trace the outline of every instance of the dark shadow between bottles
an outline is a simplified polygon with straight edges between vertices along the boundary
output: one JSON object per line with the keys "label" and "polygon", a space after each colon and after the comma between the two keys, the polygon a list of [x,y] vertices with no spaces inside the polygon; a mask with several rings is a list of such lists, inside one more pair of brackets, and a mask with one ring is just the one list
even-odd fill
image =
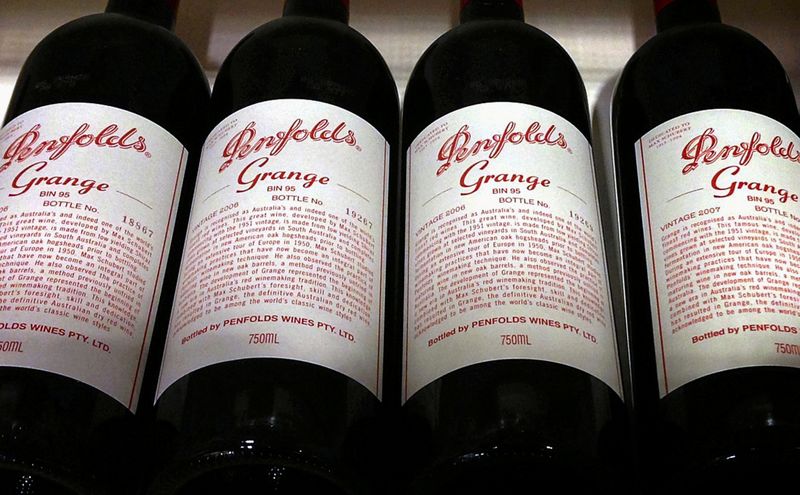
{"label": "dark shadow between bottles", "polygon": [[603,84],[592,114],[593,156],[601,219],[603,226],[605,248],[609,271],[609,283],[612,296],[612,302],[625,399],[628,409],[632,408],[631,374],[628,329],[626,318],[626,303],[622,279],[621,241],[619,223],[619,213],[616,197],[617,193],[611,130],[611,103],[619,73],[616,73]]}

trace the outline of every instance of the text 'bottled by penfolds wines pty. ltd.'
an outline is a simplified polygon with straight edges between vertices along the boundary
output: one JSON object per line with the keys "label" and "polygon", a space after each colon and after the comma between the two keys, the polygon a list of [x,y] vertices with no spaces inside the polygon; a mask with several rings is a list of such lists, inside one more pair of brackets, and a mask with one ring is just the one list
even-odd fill
{"label": "text 'bottled by penfolds wines pty. ltd.'", "polygon": [[0,168],[0,193],[4,198],[0,213],[0,306],[3,341],[15,343],[15,352],[3,352],[1,365],[34,368],[71,377],[103,391],[134,411],[153,327],[187,156],[186,150],[174,137],[158,125],[128,111],[102,105],[83,103],[61,103],[33,109],[10,121],[0,133],[0,147],[3,153]]}
{"label": "text 'bottled by penfolds wines pty. ltd.'", "polygon": [[[362,384],[376,396],[381,395],[385,231],[389,146],[379,132],[359,116],[327,103],[291,99],[262,102],[237,111],[214,128],[204,146],[183,261],[158,393],[189,372],[215,363],[251,357],[269,357],[301,360],[337,370]],[[375,173],[365,173],[365,162]]]}
{"label": "text 'bottled by penfolds wines pty. ltd.'", "polygon": [[411,144],[408,151],[407,286],[405,400],[427,384],[456,369],[491,360],[514,359],[536,359],[565,364],[595,376],[621,395],[621,390],[603,244],[589,142],[573,124],[553,112],[522,103],[496,102],[469,106],[446,115],[428,125]]}

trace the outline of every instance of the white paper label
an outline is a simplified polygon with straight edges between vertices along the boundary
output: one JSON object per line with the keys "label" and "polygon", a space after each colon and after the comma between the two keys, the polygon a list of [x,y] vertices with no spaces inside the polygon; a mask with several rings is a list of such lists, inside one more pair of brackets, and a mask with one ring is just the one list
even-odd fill
{"label": "white paper label", "polygon": [[692,113],[671,120],[646,133],[636,144],[636,151],[656,355],[661,397],[692,380],[723,370],[757,365],[800,366],[800,178],[800,140],[788,127],[762,115],[739,110],[721,109]]}
{"label": "white paper label", "polygon": [[113,107],[83,103],[63,103],[36,108],[12,120],[0,132],[0,149],[3,153],[0,169],[0,359],[0,365],[33,368],[68,376],[99,389],[134,411],[159,299],[186,162],[186,151],[178,140],[161,127],[136,114]]}
{"label": "white paper label", "polygon": [[407,185],[407,262],[406,287],[404,401],[427,384],[454,370],[480,362],[505,359],[535,359],[565,364],[592,374],[620,394],[621,387],[590,145],[577,128],[561,117],[544,109],[517,103],[486,103],[457,110],[435,121],[419,134],[408,150]]}
{"label": "white paper label", "polygon": [[328,367],[356,380],[380,398],[381,393],[384,266],[389,145],[379,132],[361,117],[338,107],[315,101],[285,99],[262,102],[235,112],[214,129],[204,145],[188,234],[160,380],[158,395],[180,378],[197,369],[217,363],[245,358],[268,357],[294,359]]}

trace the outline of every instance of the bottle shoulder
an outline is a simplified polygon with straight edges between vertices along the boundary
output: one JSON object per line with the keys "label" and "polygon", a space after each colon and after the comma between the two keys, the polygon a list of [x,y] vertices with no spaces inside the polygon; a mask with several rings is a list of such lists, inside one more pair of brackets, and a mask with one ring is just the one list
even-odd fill
{"label": "bottle shoulder", "polygon": [[643,71],[666,65],[675,67],[684,65],[696,67],[697,72],[724,63],[733,62],[733,69],[745,69],[743,58],[760,60],[759,66],[774,66],[782,68],[778,59],[760,40],[739,28],[719,23],[708,23],[676,28],[660,33],[649,40],[637,50],[626,65],[623,76],[635,71]]}
{"label": "bottle shoulder", "polygon": [[502,101],[524,103],[543,108],[564,117],[589,137],[588,112],[584,85],[576,65],[564,48],[550,36],[535,27],[519,21],[491,20],[465,23],[442,35],[425,51],[412,72],[406,92],[404,114],[411,116],[404,120],[404,136],[412,140],[429,122],[458,109],[476,104]]}
{"label": "bottle shoulder", "polygon": [[323,19],[290,16],[274,20],[254,30],[238,43],[226,58],[217,77],[212,97],[213,119],[218,122],[234,111],[262,101],[290,98],[317,100],[343,108],[366,119],[387,137],[395,135],[399,116],[397,88],[388,66],[378,51],[364,36],[345,24]]}
{"label": "bottle shoulder", "polygon": [[735,27],[715,23],[697,25],[669,30],[659,34],[643,45],[629,61],[621,74],[614,96],[615,113],[624,119],[633,114],[644,114],[643,122],[637,132],[644,132],[664,121],[691,112],[716,108],[727,108],[747,110],[767,115],[792,127],[797,125],[797,109],[790,83],[783,67],[775,55],[758,39]]}
{"label": "bottle shoulder", "polygon": [[464,23],[459,25],[444,33],[432,43],[420,59],[420,63],[424,63],[428,58],[433,57],[440,53],[448,53],[466,48],[496,50],[503,49],[508,50],[515,49],[527,53],[543,52],[555,57],[564,63],[575,66],[565,49],[554,39],[549,35],[536,27],[521,21],[511,20],[484,20]]}
{"label": "bottle shoulder", "polygon": [[[263,73],[272,71],[278,63],[293,60],[304,69],[308,69],[312,62],[327,60],[331,62],[321,69],[335,70],[345,60],[351,65],[370,65],[378,69],[378,76],[391,78],[388,66],[375,46],[360,33],[347,25],[339,22],[322,19],[292,16],[276,19],[257,28],[244,37],[231,51],[224,61],[220,71],[220,77],[248,77],[256,78],[263,77]],[[236,71],[248,71],[242,73]]]}
{"label": "bottle shoulder", "polygon": [[357,55],[383,60],[382,56],[371,42],[358,31],[347,24],[337,21],[321,18],[298,16],[287,16],[272,20],[258,27],[251,32],[237,44],[232,53],[245,50],[251,45],[255,45],[257,50],[262,50],[264,45],[279,43],[299,44],[309,38],[323,49],[336,49],[336,46],[330,46],[331,42],[343,43],[345,49],[357,51]]}
{"label": "bottle shoulder", "polygon": [[165,63],[157,63],[165,58],[170,64],[183,63],[202,74],[202,70],[194,56],[185,44],[172,32],[164,28],[145,21],[119,14],[109,13],[100,13],[83,17],[60,26],[40,41],[29,56],[27,65],[38,63],[63,70],[68,70],[72,64],[78,66],[101,62],[104,69],[129,66],[133,63],[151,62],[154,69],[162,67]]}
{"label": "bottle shoulder", "polygon": [[183,127],[178,121],[183,113],[188,112],[203,120],[209,92],[208,83],[200,64],[185,44],[170,31],[144,21],[117,14],[102,13],[79,18],[58,28],[48,35],[35,47],[22,68],[9,107],[7,120],[40,106],[68,102],[80,102],[102,104],[134,112],[159,124],[174,133],[188,134],[174,127]]}

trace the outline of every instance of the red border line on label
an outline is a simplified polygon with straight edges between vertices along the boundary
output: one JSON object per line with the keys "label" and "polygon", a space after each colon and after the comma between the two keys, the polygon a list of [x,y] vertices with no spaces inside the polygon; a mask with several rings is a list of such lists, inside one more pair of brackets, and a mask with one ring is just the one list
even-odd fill
{"label": "red border line on label", "polygon": [[[177,191],[179,185],[181,173],[184,168],[184,156],[187,148],[182,147],[176,178],[174,185],[171,203],[158,267],[156,272],[159,278],[164,277],[161,271],[164,260],[167,243],[169,239],[170,228],[173,224],[173,212],[175,208]],[[130,399],[127,408],[131,409],[139,379],[139,373],[141,366],[150,325],[150,322],[156,298],[156,294],[159,284],[159,279],[157,278],[153,289],[153,293],[149,307],[148,314],[136,369],[134,376]]]}
{"label": "red border line on label", "polygon": [[[619,358],[619,348],[616,330],[615,319],[615,312],[613,306],[611,292],[608,262],[604,261],[603,263],[606,275],[604,278],[606,289],[607,302],[610,326],[611,332],[610,332],[616,356],[615,363],[616,375],[619,395],[624,398],[625,394],[622,379],[621,362]],[[603,221],[601,217],[599,201],[600,196],[598,190],[597,180],[594,160],[592,159],[589,167],[592,177],[592,183],[595,200],[594,205],[597,218],[597,223],[601,227],[599,236],[600,246],[603,256],[602,260],[608,260],[605,244],[605,236],[602,229]],[[589,145],[589,155],[592,153],[591,145]]]}
{"label": "red border line on label", "polygon": [[405,280],[405,298],[404,303],[406,316],[404,324],[405,338],[405,356],[403,392],[403,402],[408,401],[408,382],[409,334],[409,324],[411,317],[409,307],[409,288],[411,284],[409,264],[410,256],[410,248],[411,244],[410,235],[411,217],[410,213],[411,209],[411,204],[410,200],[411,194],[412,175],[411,154],[407,152],[406,167],[407,174],[406,195],[406,203],[405,207],[406,213],[406,227],[404,235],[407,240],[405,247],[405,262],[404,264],[406,273]]}
{"label": "red border line on label", "polygon": [[379,322],[377,336],[378,336],[376,378],[376,392],[381,391],[380,396],[382,396],[381,377],[381,361],[382,355],[381,350],[382,334],[386,325],[386,319],[382,312],[384,299],[386,296],[386,290],[384,284],[385,260],[386,256],[385,233],[387,226],[387,221],[385,212],[387,200],[386,192],[387,186],[387,170],[388,154],[387,152],[388,142],[384,140],[384,157],[383,188],[381,197],[382,201],[381,218],[383,222],[381,233],[381,241],[380,245],[381,261],[379,268],[380,272],[380,286],[382,294],[379,298],[379,308],[378,312]]}
{"label": "red border line on label", "polygon": [[653,281],[655,293],[660,344],[662,360],[662,365],[664,376],[664,381],[665,395],[669,392],[667,368],[666,357],[664,347],[663,328],[662,323],[659,297],[658,292],[658,281],[656,271],[656,265],[654,245],[650,210],[645,161],[643,146],[643,140],[640,138],[639,143],[641,159],[641,167],[644,186],[644,193],[646,208],[648,230],[650,242],[651,254],[653,270]]}

